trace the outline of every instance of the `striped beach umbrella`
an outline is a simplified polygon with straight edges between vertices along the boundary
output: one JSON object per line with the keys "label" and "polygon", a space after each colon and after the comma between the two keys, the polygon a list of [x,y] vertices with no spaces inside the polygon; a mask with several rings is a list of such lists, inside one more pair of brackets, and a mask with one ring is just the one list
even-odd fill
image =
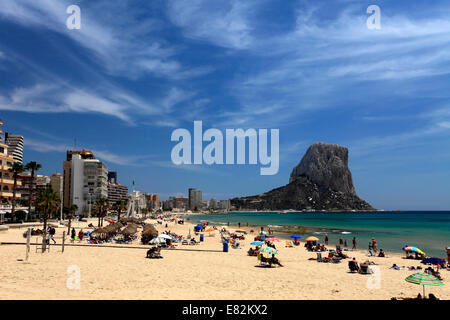
{"label": "striped beach umbrella", "polygon": [[403,250],[407,252],[416,252],[422,255],[426,255],[425,254],[423,251],[416,247],[406,246],[408,247],[404,247]]}
{"label": "striped beach umbrella", "polygon": [[274,242],[272,241],[280,242],[280,239],[275,237],[270,237],[265,239],[268,241]]}
{"label": "striped beach umbrella", "polygon": [[277,250],[271,247],[268,247],[267,246],[263,247],[261,250],[260,248],[260,252],[264,252],[270,254],[277,254]]}
{"label": "striped beach umbrella", "polygon": [[423,296],[425,299],[425,287],[426,285],[431,286],[440,286],[444,285],[443,282],[436,277],[430,274],[422,273],[416,273],[411,275],[404,279],[407,281],[407,282],[423,286]]}

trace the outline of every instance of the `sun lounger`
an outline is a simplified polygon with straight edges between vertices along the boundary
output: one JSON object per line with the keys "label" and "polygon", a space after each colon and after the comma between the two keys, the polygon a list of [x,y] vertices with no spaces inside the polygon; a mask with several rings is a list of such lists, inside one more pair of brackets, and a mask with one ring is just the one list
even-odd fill
{"label": "sun lounger", "polygon": [[371,274],[372,272],[372,271],[369,267],[369,265],[365,264],[361,264],[360,267],[360,273],[363,274]]}
{"label": "sun lounger", "polygon": [[322,255],[319,251],[317,254],[317,262],[323,262]]}

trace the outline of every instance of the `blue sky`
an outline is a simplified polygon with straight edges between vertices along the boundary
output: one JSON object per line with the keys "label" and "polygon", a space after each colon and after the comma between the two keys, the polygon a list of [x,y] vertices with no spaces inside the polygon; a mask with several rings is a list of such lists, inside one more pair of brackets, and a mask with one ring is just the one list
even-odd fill
{"label": "blue sky", "polygon": [[[215,197],[219,199],[260,193],[288,183],[290,173],[311,143],[318,141],[341,144],[349,148],[351,169],[358,194],[374,206],[383,209],[445,210],[450,208],[450,76],[450,4],[445,1],[325,1],[235,1],[190,0],[186,1],[158,0],[149,1],[1,0],[0,6],[0,115],[5,123],[4,131],[25,136],[25,161],[35,160],[43,164],[45,175],[61,171],[66,149],[76,146],[94,150],[97,156],[118,172],[120,183],[130,186],[134,179],[139,190],[161,194],[162,199],[172,195],[186,195],[188,187],[202,188],[205,198]],[[193,130],[193,120],[202,120],[204,128],[275,128],[280,130],[280,169],[277,175],[260,177],[258,165],[174,166],[169,155],[175,143],[170,141],[171,132],[178,127]],[[79,30],[66,29],[66,7],[76,3],[81,9],[83,27]],[[381,7],[381,30],[368,30],[366,8],[373,3]]]}

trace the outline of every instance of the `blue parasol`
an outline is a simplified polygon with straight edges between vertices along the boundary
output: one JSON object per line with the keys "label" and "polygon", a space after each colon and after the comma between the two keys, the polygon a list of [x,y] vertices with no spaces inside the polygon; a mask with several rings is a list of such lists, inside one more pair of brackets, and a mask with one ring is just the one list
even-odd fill
{"label": "blue parasol", "polygon": [[254,241],[249,244],[254,245],[262,245],[265,243],[261,241]]}
{"label": "blue parasol", "polygon": [[428,258],[421,261],[421,263],[426,264],[431,264],[436,265],[441,264],[447,262],[443,259],[437,258],[435,257],[431,257],[433,258]]}
{"label": "blue parasol", "polygon": [[292,235],[291,238],[298,239],[300,239],[302,237],[298,235]]}

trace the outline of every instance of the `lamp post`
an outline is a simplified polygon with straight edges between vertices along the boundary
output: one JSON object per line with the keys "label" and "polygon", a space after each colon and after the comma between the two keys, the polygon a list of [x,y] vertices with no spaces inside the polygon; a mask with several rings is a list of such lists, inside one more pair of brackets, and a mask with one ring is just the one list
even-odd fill
{"label": "lamp post", "polygon": [[91,207],[92,199],[92,195],[89,191],[89,218],[91,218]]}

